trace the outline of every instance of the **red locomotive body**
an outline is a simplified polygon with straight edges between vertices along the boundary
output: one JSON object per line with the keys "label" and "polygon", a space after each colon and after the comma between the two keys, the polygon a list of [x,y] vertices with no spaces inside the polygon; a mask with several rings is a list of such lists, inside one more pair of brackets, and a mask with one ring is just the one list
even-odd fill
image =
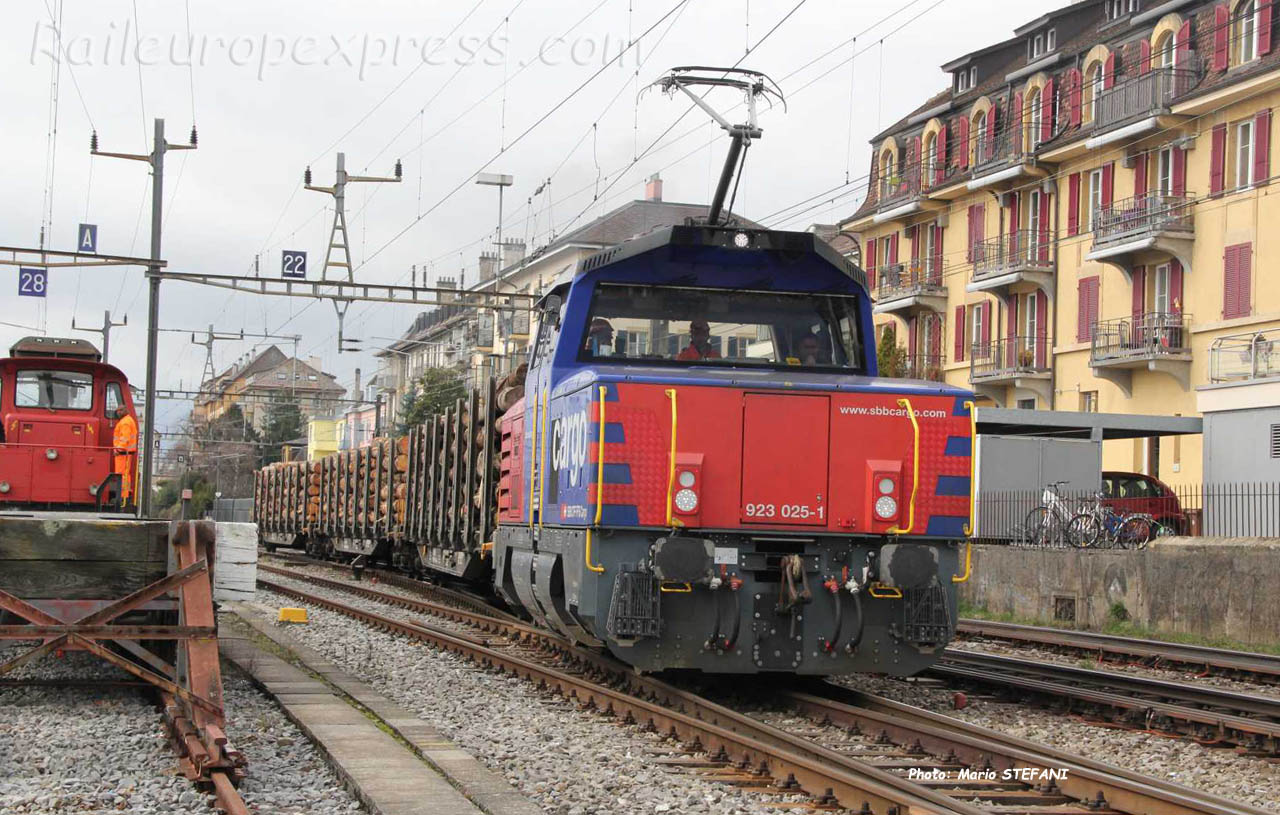
{"label": "red locomotive body", "polygon": [[92,345],[80,340],[28,337],[13,345],[10,358],[0,359],[0,508],[71,508],[94,509],[120,505],[120,480],[113,477],[113,432],[118,407],[124,406],[129,414],[136,416],[126,377],[118,368],[99,362],[100,356]]}

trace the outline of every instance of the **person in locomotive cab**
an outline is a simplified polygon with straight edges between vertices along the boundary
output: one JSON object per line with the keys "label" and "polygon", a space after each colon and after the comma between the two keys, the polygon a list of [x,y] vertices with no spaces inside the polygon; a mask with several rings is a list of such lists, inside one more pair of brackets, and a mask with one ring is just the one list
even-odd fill
{"label": "person in locomotive cab", "polygon": [[138,428],[136,420],[130,415],[125,407],[121,405],[116,412],[117,421],[113,433],[113,471],[121,476],[121,493],[122,503],[129,504],[132,496],[138,440]]}
{"label": "person in locomotive cab", "polygon": [[594,357],[611,356],[614,351],[614,330],[610,322],[603,318],[596,318],[591,321],[584,349]]}
{"label": "person in locomotive cab", "polygon": [[706,319],[696,318],[690,322],[691,344],[678,354],[676,358],[679,361],[695,361],[721,358],[720,354],[710,343],[710,328]]}
{"label": "person in locomotive cab", "polygon": [[815,334],[810,333],[801,337],[796,345],[797,354],[801,365],[810,366],[829,364],[829,355],[825,354],[819,337]]}

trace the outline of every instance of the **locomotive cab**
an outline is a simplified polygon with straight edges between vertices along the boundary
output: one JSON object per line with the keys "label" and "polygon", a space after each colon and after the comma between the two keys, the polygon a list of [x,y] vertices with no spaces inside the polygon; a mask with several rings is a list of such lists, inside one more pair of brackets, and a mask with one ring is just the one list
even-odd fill
{"label": "locomotive cab", "polygon": [[494,549],[495,583],[510,603],[583,643],[602,643],[642,670],[684,667],[713,672],[914,672],[930,665],[954,631],[958,556],[970,519],[971,393],[939,383],[879,378],[866,276],[810,234],[685,225],[661,230],[591,256],[547,295],[530,357],[525,402],[506,414],[504,433],[517,449],[502,475],[509,500],[501,508]]}
{"label": "locomotive cab", "polygon": [[12,346],[9,358],[0,359],[0,510],[31,509],[97,510],[104,508],[123,509],[120,477],[113,474],[113,433],[120,407],[136,416],[126,377],[117,368],[103,363],[95,347],[83,340],[29,337]]}

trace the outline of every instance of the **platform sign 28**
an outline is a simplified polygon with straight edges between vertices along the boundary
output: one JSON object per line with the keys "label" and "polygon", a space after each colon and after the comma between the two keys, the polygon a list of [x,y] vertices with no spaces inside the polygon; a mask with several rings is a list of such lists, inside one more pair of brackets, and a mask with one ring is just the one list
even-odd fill
{"label": "platform sign 28", "polygon": [[47,269],[33,268],[19,268],[18,283],[18,295],[32,297],[46,297],[48,285]]}

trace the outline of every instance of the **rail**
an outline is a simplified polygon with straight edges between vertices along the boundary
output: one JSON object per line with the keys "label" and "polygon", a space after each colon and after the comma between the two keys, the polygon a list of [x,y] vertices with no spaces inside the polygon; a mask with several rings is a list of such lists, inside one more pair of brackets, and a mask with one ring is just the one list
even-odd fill
{"label": "rail", "polygon": [[881,303],[920,294],[933,294],[945,296],[946,290],[943,281],[943,267],[939,258],[930,257],[913,259],[909,261],[882,265],[875,270],[875,278],[877,282],[876,297]]}
{"label": "rail", "polygon": [[1094,103],[1094,129],[1103,130],[1166,111],[1173,101],[1187,94],[1197,86],[1204,75],[1199,58],[1192,51],[1183,53],[1181,67],[1163,67],[1153,69],[1144,74],[1118,83],[1112,88],[1102,91]]}
{"label": "rail", "polygon": [[877,208],[882,209],[915,200],[929,190],[949,183],[961,173],[955,163],[925,160],[895,166],[891,173],[881,176],[875,187]]}
{"label": "rail", "polygon": [[1210,348],[1209,373],[1210,381],[1214,383],[1238,382],[1280,376],[1280,328],[1229,335],[1216,339]]}
{"label": "rail", "polygon": [[1023,163],[1032,157],[1033,151],[1026,148],[1026,123],[1021,119],[1015,122],[998,125],[993,132],[981,127],[970,132],[973,143],[973,176],[980,176],[1004,166]]}
{"label": "rail", "polygon": [[1039,271],[1052,273],[1056,267],[1056,256],[1053,233],[1047,229],[1038,231],[1028,230],[1018,230],[974,243],[972,254],[975,281],[1018,271]]}
{"label": "rail", "polygon": [[1103,207],[1095,214],[1093,223],[1094,243],[1101,246],[1153,237],[1165,232],[1184,232],[1189,233],[1194,231],[1194,197],[1188,194],[1175,195],[1151,192],[1118,201]]}
{"label": "rail", "polygon": [[1048,372],[1047,349],[1048,343],[1046,338],[1037,336],[1013,336],[975,344],[971,347],[970,368],[970,382],[977,382],[995,380]]}
{"label": "rail", "polygon": [[1105,320],[1095,323],[1092,330],[1091,351],[1091,363],[1095,364],[1128,359],[1145,359],[1190,354],[1190,315],[1174,312],[1147,312],[1136,317]]}

